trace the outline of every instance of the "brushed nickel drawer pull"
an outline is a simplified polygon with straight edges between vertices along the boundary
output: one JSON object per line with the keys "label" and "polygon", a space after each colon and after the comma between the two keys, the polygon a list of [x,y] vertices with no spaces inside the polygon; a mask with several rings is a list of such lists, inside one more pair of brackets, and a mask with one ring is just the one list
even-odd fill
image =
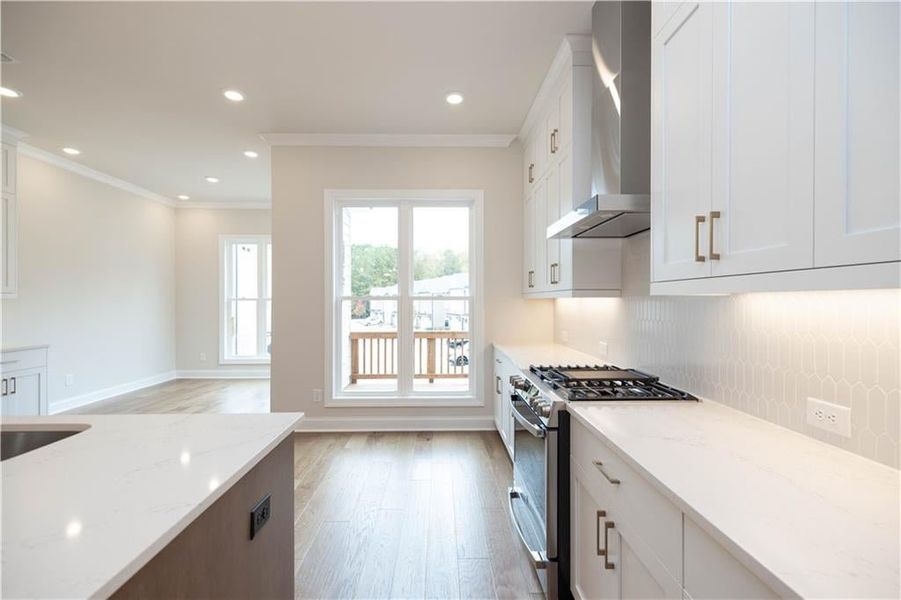
{"label": "brushed nickel drawer pull", "polygon": [[496,376],[496,391],[497,395],[502,393],[501,386],[501,378],[498,376]]}
{"label": "brushed nickel drawer pull", "polygon": [[606,516],[606,512],[603,510],[598,510],[596,516],[597,520],[596,533],[596,546],[597,556],[605,556],[607,551],[606,548],[606,536],[605,539],[605,543],[604,548],[600,548],[601,530],[601,523],[605,522],[604,519]]}
{"label": "brushed nickel drawer pull", "polygon": [[700,225],[706,222],[706,217],[703,215],[696,215],[695,218],[694,244],[695,258],[695,262],[705,262],[706,258],[700,254],[699,235],[699,231]]}
{"label": "brushed nickel drawer pull", "polygon": [[17,390],[16,381],[16,377],[12,377],[9,381],[9,394],[11,395],[15,395]]}
{"label": "brushed nickel drawer pull", "polygon": [[554,154],[560,149],[557,143],[557,139],[558,129],[554,129],[551,134],[550,138],[551,148],[551,153]]}
{"label": "brushed nickel drawer pull", "polygon": [[604,565],[606,570],[613,570],[615,566],[609,559],[609,545],[608,536],[609,530],[614,528],[614,522],[610,521],[605,521],[604,534],[604,545],[605,549],[604,558]]}
{"label": "brushed nickel drawer pull", "polygon": [[8,395],[8,381],[5,377],[0,384],[0,395],[4,396]]}
{"label": "brushed nickel drawer pull", "polygon": [[530,288],[534,288],[534,272],[535,271],[531,270],[528,273],[528,287]]}
{"label": "brushed nickel drawer pull", "polygon": [[592,465],[593,464],[596,468],[608,481],[610,483],[614,485],[619,485],[622,483],[619,479],[611,477],[604,469],[602,461],[593,461]]}
{"label": "brushed nickel drawer pull", "polygon": [[714,223],[715,219],[719,219],[721,215],[720,211],[711,211],[709,214],[709,256],[710,260],[720,260],[720,254],[715,252],[714,251]]}
{"label": "brushed nickel drawer pull", "polygon": [[534,163],[530,163],[528,169],[528,182],[533,184],[534,180],[533,171],[534,167]]}

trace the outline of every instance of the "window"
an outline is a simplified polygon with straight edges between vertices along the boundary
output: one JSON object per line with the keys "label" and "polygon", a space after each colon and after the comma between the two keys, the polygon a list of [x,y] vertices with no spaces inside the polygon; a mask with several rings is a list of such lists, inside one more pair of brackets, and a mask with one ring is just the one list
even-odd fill
{"label": "window", "polygon": [[480,300],[481,192],[354,192],[332,191],[327,193],[329,245],[328,262],[328,337],[331,343],[329,373],[331,387],[329,399],[342,404],[406,405],[477,404],[479,367],[474,358],[479,354]]}
{"label": "window", "polygon": [[234,363],[247,364],[269,363],[271,352],[271,313],[272,309],[271,266],[272,248],[270,236],[255,236],[222,236],[220,240],[221,272],[220,347],[220,362],[224,364]]}

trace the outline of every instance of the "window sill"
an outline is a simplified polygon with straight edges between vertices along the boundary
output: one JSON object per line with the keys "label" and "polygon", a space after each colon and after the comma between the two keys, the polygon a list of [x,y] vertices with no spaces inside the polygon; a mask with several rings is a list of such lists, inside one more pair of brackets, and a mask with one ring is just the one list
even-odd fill
{"label": "window sill", "polygon": [[374,407],[392,408],[413,407],[481,407],[486,405],[483,400],[472,395],[450,396],[409,396],[405,397],[389,396],[349,396],[345,395],[326,399],[323,405],[327,407],[340,407],[351,408]]}

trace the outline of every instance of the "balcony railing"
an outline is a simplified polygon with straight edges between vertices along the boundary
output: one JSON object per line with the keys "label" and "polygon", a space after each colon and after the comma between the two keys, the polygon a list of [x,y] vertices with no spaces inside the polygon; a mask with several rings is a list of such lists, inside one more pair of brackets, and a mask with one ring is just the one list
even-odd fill
{"label": "balcony railing", "polygon": [[[414,335],[414,378],[427,379],[431,384],[437,379],[465,378],[469,376],[469,361],[470,353],[468,332],[460,331],[416,331]],[[350,383],[355,385],[359,380],[372,379],[394,379],[398,377],[398,354],[397,333],[389,331],[356,331],[350,333],[351,363]]]}

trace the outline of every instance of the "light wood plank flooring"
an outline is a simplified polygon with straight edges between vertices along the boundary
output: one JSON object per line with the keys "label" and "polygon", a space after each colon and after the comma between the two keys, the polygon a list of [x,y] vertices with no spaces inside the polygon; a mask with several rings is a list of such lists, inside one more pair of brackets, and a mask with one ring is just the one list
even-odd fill
{"label": "light wood plank flooring", "polygon": [[243,380],[233,379],[178,379],[111,398],[70,411],[66,414],[192,413],[264,413],[270,411],[270,381],[266,379]]}
{"label": "light wood plank flooring", "polygon": [[297,434],[295,444],[295,530],[296,594],[301,598],[542,598],[540,586],[510,521],[504,496],[512,478],[512,466],[495,432]]}

